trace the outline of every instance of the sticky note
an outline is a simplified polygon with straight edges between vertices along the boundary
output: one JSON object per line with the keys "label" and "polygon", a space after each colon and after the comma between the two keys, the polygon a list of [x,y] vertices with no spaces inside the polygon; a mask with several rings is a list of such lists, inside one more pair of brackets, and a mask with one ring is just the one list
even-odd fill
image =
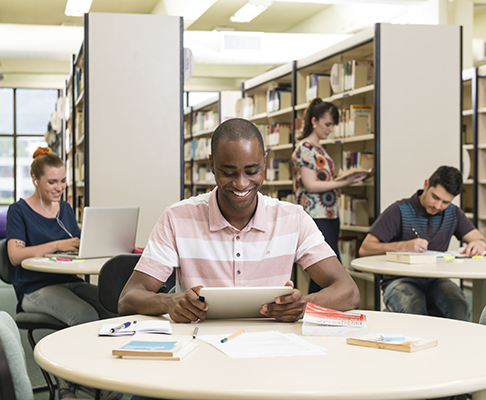
{"label": "sticky note", "polygon": [[384,341],[405,341],[405,336],[401,334],[381,334],[381,339]]}

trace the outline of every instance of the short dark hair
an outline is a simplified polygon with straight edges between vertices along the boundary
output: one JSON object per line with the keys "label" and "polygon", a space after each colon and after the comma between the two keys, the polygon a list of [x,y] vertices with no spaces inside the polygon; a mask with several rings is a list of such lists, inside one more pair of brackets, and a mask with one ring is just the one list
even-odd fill
{"label": "short dark hair", "polygon": [[237,141],[246,140],[250,141],[254,139],[257,139],[263,154],[265,154],[265,149],[262,136],[257,127],[251,122],[245,119],[239,118],[234,118],[225,121],[219,125],[212,135],[211,142],[211,154],[214,156],[221,140],[228,141]]}
{"label": "short dark hair", "polygon": [[449,166],[441,166],[430,176],[429,181],[429,187],[435,187],[440,184],[445,188],[447,192],[455,196],[462,193],[463,189],[463,180],[461,172],[457,168]]}

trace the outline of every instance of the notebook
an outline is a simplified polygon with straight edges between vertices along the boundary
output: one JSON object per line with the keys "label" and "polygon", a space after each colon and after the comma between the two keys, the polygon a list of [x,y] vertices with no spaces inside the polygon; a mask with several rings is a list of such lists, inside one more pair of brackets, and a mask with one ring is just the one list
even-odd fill
{"label": "notebook", "polygon": [[69,252],[60,252],[53,254],[46,254],[45,257],[61,257],[71,259],[81,259],[92,258],[111,257],[119,254],[132,253],[135,245],[136,234],[139,214],[139,207],[84,207],[83,225],[80,240],[79,253]]}

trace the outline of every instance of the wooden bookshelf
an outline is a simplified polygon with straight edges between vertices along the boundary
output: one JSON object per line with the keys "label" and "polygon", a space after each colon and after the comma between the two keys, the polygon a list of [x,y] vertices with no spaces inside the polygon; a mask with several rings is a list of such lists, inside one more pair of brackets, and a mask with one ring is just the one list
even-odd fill
{"label": "wooden bookshelf", "polygon": [[[362,32],[348,39],[293,63],[289,63],[245,82],[243,86],[244,98],[249,98],[257,94],[263,95],[283,82],[291,85],[293,108],[270,113],[254,107],[252,114],[241,115],[257,124],[283,122],[291,124],[293,135],[292,150],[295,145],[294,137],[299,135],[295,119],[301,118],[310,101],[308,88],[309,76],[330,74],[334,64],[345,64],[353,60],[364,61],[361,66],[371,62],[373,66],[371,78],[358,84],[348,85],[348,90],[319,96],[326,101],[334,103],[343,116],[343,110],[351,109],[351,105],[372,105],[372,117],[366,131],[335,132],[334,136],[321,142],[335,162],[337,172],[343,165],[344,155],[348,152],[372,153],[374,157],[374,179],[342,189],[341,194],[367,199],[366,216],[367,224],[354,225],[341,223],[341,236],[347,240],[354,238],[359,242],[363,239],[376,217],[395,201],[411,196],[440,165],[460,166],[460,155],[449,150],[458,146],[462,114],[460,103],[461,88],[456,81],[461,72],[457,60],[461,59],[461,28],[457,26],[433,26],[376,24],[374,28]],[[272,182],[266,182],[265,189],[271,189]],[[444,68],[436,69],[438,59]],[[348,263],[356,254],[345,257]],[[287,157],[292,153],[289,145]],[[400,47],[400,56],[395,52]],[[267,146],[271,152],[273,146]],[[486,150],[486,133],[484,142]]]}
{"label": "wooden bookshelf", "polygon": [[210,144],[211,135],[220,123],[229,118],[235,117],[236,103],[241,96],[240,91],[221,91],[215,96],[194,106],[186,108],[184,112],[184,125],[185,129],[184,140],[184,177],[185,181],[184,186],[184,198],[210,191],[215,185],[214,177],[210,170],[209,164]]}
{"label": "wooden bookshelf", "polygon": [[145,247],[150,233],[164,208],[183,198],[183,164],[182,152],[183,130],[181,117],[182,105],[183,67],[180,63],[182,51],[181,43],[182,31],[181,18],[156,15],[89,13],[84,16],[84,41],[78,54],[73,58],[71,76],[65,88],[70,106],[69,116],[65,122],[65,160],[69,170],[67,197],[74,209],[79,222],[82,222],[82,210],[84,206],[139,206],[141,210],[137,234],[137,246]]}

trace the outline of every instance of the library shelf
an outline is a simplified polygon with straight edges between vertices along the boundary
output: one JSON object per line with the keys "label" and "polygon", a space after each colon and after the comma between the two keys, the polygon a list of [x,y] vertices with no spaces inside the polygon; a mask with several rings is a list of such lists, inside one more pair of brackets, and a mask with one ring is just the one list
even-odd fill
{"label": "library shelf", "polygon": [[481,114],[486,113],[486,107],[483,107],[478,109],[478,113]]}
{"label": "library shelf", "polygon": [[84,90],[83,90],[78,97],[75,102],[75,106],[78,107],[79,105],[83,105],[81,103],[83,102],[84,96]]}
{"label": "library shelf", "polygon": [[468,180],[464,180],[463,183],[465,185],[470,185],[474,184],[474,180],[472,179],[466,179]]}
{"label": "library shelf", "polygon": [[76,145],[79,146],[83,144],[84,142],[84,135],[83,135],[76,141]]}
{"label": "library shelf", "polygon": [[273,118],[278,116],[292,113],[293,109],[292,107],[287,107],[281,110],[275,111],[274,112],[268,113],[268,118]]}
{"label": "library shelf", "polygon": [[191,137],[195,138],[205,136],[211,135],[214,131],[214,127],[213,129],[210,129],[197,132],[193,133],[193,136]]}
{"label": "library shelf", "polygon": [[370,226],[361,226],[349,225],[342,224],[341,223],[340,228],[342,231],[348,231],[364,233],[368,233]]}
{"label": "library shelf", "polygon": [[290,143],[288,144],[284,144],[280,145],[270,146],[265,149],[268,151],[278,151],[287,150],[291,150],[293,149],[293,145]]}
{"label": "library shelf", "polygon": [[474,217],[474,213],[470,212],[465,212],[466,217],[469,219],[473,219]]}
{"label": "library shelf", "polygon": [[291,180],[286,180],[278,181],[280,180],[276,180],[274,181],[265,181],[263,182],[263,186],[291,186],[293,185],[293,181]]}
{"label": "library shelf", "polygon": [[463,149],[468,150],[472,150],[474,149],[474,145],[472,144],[463,144]]}
{"label": "library shelf", "polygon": [[472,116],[474,111],[471,109],[467,109],[469,110],[464,110],[462,113],[463,116]]}
{"label": "library shelf", "polygon": [[266,120],[268,117],[268,113],[264,112],[256,115],[251,116],[247,118],[248,120],[253,122],[257,121]]}
{"label": "library shelf", "polygon": [[204,182],[200,181],[202,182],[193,182],[193,185],[196,186],[209,186],[213,187],[217,184],[216,183],[215,181],[208,181]]}

